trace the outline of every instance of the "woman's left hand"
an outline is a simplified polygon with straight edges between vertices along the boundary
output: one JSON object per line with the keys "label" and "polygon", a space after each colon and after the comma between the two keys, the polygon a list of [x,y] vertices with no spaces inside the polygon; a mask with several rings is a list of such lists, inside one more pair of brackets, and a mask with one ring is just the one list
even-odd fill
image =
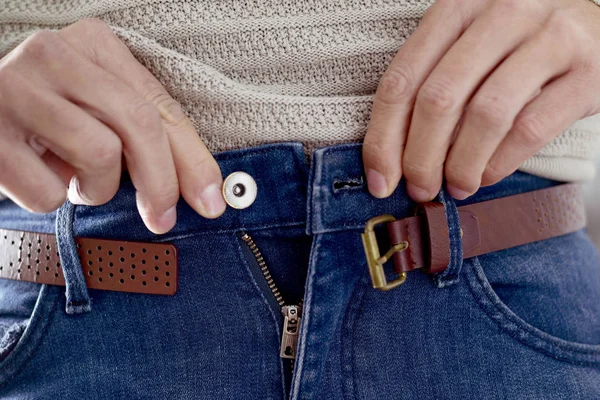
{"label": "woman's left hand", "polygon": [[409,195],[417,201],[429,201],[437,195],[445,175],[448,192],[457,199],[463,199],[476,192],[480,186],[490,185],[511,174],[525,161],[577,120],[600,112],[600,7],[587,0],[438,0],[426,13],[420,25],[401,48],[382,77],[375,96],[370,124],[364,143],[363,154],[369,190],[376,197],[388,197],[403,175],[407,181]]}

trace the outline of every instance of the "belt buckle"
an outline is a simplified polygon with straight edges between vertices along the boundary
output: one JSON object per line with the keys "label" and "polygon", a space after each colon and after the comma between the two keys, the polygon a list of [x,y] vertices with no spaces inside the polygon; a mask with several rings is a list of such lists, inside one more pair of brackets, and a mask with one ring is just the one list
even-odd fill
{"label": "belt buckle", "polygon": [[367,221],[364,232],[361,236],[373,287],[382,291],[388,291],[401,285],[406,281],[406,272],[399,274],[397,278],[392,281],[388,282],[386,278],[383,266],[396,252],[404,251],[408,246],[408,242],[402,242],[397,244],[392,247],[381,257],[380,252],[375,232],[374,230],[376,226],[384,223],[397,221],[392,215],[382,215],[373,218]]}

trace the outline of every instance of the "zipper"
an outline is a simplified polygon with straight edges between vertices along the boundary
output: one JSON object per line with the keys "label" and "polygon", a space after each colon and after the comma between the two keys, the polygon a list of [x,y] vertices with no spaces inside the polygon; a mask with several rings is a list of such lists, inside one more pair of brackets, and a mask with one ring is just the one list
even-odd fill
{"label": "zipper", "polygon": [[247,245],[252,253],[275,300],[279,306],[284,319],[282,333],[280,349],[280,358],[290,360],[291,375],[293,374],[298,344],[300,323],[302,315],[302,299],[298,305],[287,305],[273,278],[260,250],[250,235],[243,232],[242,239]]}

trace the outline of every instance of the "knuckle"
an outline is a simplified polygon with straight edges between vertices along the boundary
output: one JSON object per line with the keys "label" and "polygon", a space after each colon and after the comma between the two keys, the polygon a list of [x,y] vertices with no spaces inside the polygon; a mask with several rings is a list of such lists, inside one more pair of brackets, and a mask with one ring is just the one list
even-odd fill
{"label": "knuckle", "polygon": [[35,212],[40,213],[48,213],[52,212],[56,210],[63,204],[67,197],[66,189],[62,190],[59,188],[53,186],[45,188],[41,189],[38,189],[39,193],[38,192],[34,199],[31,203],[26,205],[30,209]]}
{"label": "knuckle", "polygon": [[417,105],[423,110],[430,115],[437,116],[444,116],[454,112],[458,104],[457,98],[450,84],[440,80],[433,80],[435,81],[426,82],[422,87],[417,96]]}
{"label": "knuckle", "polygon": [[385,158],[385,154],[389,151],[389,146],[383,146],[379,141],[372,139],[367,136],[364,141],[363,146],[362,152],[364,157],[370,160],[377,160]]}
{"label": "knuckle", "polygon": [[461,0],[437,0],[434,4],[440,8],[447,10],[456,10],[460,5],[461,7]]}
{"label": "knuckle", "polygon": [[151,102],[156,105],[156,108],[162,120],[170,126],[177,127],[184,125],[187,121],[187,117],[179,103],[172,98],[163,88],[157,88],[149,94]]}
{"label": "knuckle", "polygon": [[184,196],[184,197],[196,199],[200,192],[201,193],[211,184],[218,182],[221,178],[221,171],[218,165],[210,153],[205,156],[196,158],[183,167],[179,167],[181,181],[179,183],[179,189]]}
{"label": "knuckle", "polygon": [[75,25],[83,27],[86,29],[97,32],[104,32],[108,31],[112,32],[112,30],[106,22],[101,19],[92,17],[87,17],[82,19],[75,23]]}
{"label": "knuckle", "polygon": [[562,8],[553,10],[547,20],[546,31],[554,37],[558,37],[565,40],[565,45],[572,40],[579,40],[586,36],[585,32],[581,25],[574,16],[571,10]]}
{"label": "knuckle", "polygon": [[516,14],[514,13],[521,13],[519,12],[527,11],[531,4],[531,1],[515,0],[496,0],[496,5],[502,8],[504,12]]}
{"label": "knuckle", "polygon": [[510,119],[508,118],[510,111],[508,104],[498,96],[477,96],[471,103],[466,111],[467,118],[471,117],[481,122],[491,128],[508,130],[510,127]]}
{"label": "knuckle", "polygon": [[400,171],[400,163],[398,161],[403,151],[403,146],[393,146],[376,140],[365,138],[362,149],[363,159],[367,165],[386,175],[396,176]]}
{"label": "knuckle", "polygon": [[84,38],[87,45],[85,51],[88,57],[93,61],[98,63],[109,54],[119,54],[121,42],[117,37],[111,27],[103,20],[96,18],[85,18],[73,25],[78,35]]}
{"label": "knuckle", "polygon": [[[191,186],[197,188],[201,188],[206,182],[213,182],[221,177],[220,169],[217,163],[209,152],[203,155],[200,151],[200,156],[195,156],[191,159],[178,165],[178,171],[181,171],[179,175],[181,176],[183,182],[187,184],[186,186]],[[194,189],[193,193],[197,193],[198,191]]]}
{"label": "knuckle", "polygon": [[177,203],[180,193],[179,184],[176,178],[167,180],[157,187],[154,192],[152,197],[153,209],[158,212],[162,211],[167,210]]}
{"label": "knuckle", "polygon": [[[69,118],[69,103],[63,102],[46,102],[44,107],[49,115],[53,116],[51,122],[57,131],[79,133],[88,131],[90,128],[90,120],[85,118]],[[65,143],[67,146],[74,143]],[[38,94],[33,93],[33,97]]]}
{"label": "knuckle", "polygon": [[32,35],[19,46],[23,56],[29,59],[38,60],[43,60],[49,57],[58,58],[63,50],[60,39],[56,33],[48,30],[41,30]]}
{"label": "knuckle", "polygon": [[214,173],[216,177],[220,175],[220,170],[218,165],[210,153],[208,153],[204,156],[198,157],[190,163],[189,171],[197,174],[200,173],[206,177],[210,177]]}
{"label": "knuckle", "polygon": [[482,179],[482,185],[486,185],[485,186],[493,184],[503,179],[507,174],[502,172],[502,170],[496,165],[493,159],[488,162],[488,164],[483,172]]}
{"label": "knuckle", "polygon": [[122,145],[119,139],[110,139],[104,138],[104,140],[98,142],[91,146],[89,153],[82,161],[83,161],[84,168],[93,169],[102,171],[112,169],[121,162],[122,154]]}
{"label": "knuckle", "polygon": [[138,99],[129,109],[130,117],[134,124],[143,130],[146,136],[154,134],[158,135],[161,131],[160,129],[156,129],[161,125],[161,119],[157,109],[153,104],[143,99]]}
{"label": "knuckle", "polygon": [[445,170],[445,174],[447,181],[451,183],[453,186],[471,193],[475,192],[479,186],[478,178],[475,173],[475,169],[461,163],[451,163],[446,165]]}
{"label": "knuckle", "polygon": [[381,78],[379,83],[377,92],[378,100],[384,104],[391,105],[396,105],[406,102],[412,95],[414,85],[412,75],[409,67],[403,65],[401,66],[393,66],[386,71]]}
{"label": "knuckle", "polygon": [[428,183],[434,171],[434,168],[423,163],[417,161],[413,161],[412,158],[407,156],[403,159],[402,166],[403,172],[407,179],[417,182]]}
{"label": "knuckle", "polygon": [[427,9],[423,17],[423,21],[428,20],[435,23],[436,20],[440,20],[449,21],[452,25],[456,24],[462,27],[466,27],[471,19],[477,2],[461,0],[436,0],[432,6]]}
{"label": "knuckle", "polygon": [[528,148],[536,147],[543,143],[545,139],[544,129],[543,124],[537,116],[533,115],[526,115],[518,118],[515,123],[513,129],[519,140],[522,144]]}

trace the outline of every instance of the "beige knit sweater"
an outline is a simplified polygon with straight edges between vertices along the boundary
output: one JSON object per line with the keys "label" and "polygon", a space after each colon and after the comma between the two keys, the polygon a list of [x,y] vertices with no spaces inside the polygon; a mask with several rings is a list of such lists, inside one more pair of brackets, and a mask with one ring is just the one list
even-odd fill
{"label": "beige knit sweater", "polygon": [[[271,142],[301,141],[310,149],[323,145],[361,140],[365,135],[374,93],[379,79],[395,53],[418,24],[420,18],[434,0],[81,0],[0,0],[0,58],[38,29],[57,29],[86,17],[98,17],[110,24],[135,55],[163,84],[175,99],[181,103],[212,152]],[[600,147],[600,115],[578,122],[523,164],[521,170],[541,176],[566,181],[589,180],[594,174],[594,159]]]}

